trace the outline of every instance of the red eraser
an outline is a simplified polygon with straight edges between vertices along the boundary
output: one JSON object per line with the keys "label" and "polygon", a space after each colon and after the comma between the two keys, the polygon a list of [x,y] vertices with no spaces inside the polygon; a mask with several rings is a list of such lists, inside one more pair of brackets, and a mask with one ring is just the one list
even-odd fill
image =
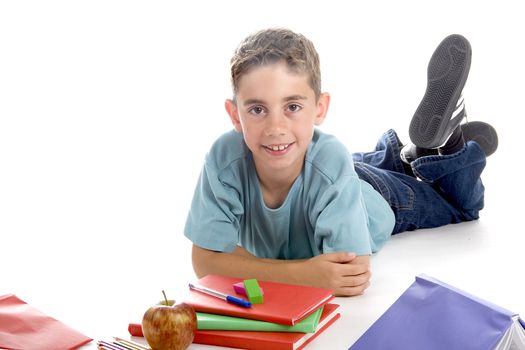
{"label": "red eraser", "polygon": [[143,337],[142,325],[138,323],[130,323],[128,327],[128,330],[131,336]]}
{"label": "red eraser", "polygon": [[[233,288],[236,293],[240,295],[247,296],[243,281],[233,284]],[[260,288],[262,294],[264,295],[264,292],[262,288]]]}

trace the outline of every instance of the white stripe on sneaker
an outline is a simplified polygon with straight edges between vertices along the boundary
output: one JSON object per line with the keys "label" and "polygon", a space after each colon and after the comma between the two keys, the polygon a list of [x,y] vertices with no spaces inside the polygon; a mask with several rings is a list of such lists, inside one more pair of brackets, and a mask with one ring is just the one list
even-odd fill
{"label": "white stripe on sneaker", "polygon": [[465,103],[464,102],[464,98],[463,95],[460,95],[460,96],[456,104],[456,108],[461,104]]}
{"label": "white stripe on sneaker", "polygon": [[451,119],[453,119],[462,112],[465,108],[465,106],[463,98],[461,98],[461,104],[457,105],[456,108],[453,113]]}
{"label": "white stripe on sneaker", "polygon": [[[463,119],[466,114],[464,99],[463,95],[461,95],[457,102],[456,107],[450,119],[450,121],[452,121],[457,118],[462,119]],[[447,138],[443,144],[438,147],[443,147],[448,141],[452,133],[447,137]]]}

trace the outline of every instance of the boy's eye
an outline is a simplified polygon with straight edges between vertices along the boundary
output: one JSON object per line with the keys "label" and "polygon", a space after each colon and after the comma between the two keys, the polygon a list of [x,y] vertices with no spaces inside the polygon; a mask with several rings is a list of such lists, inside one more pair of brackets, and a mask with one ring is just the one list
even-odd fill
{"label": "boy's eye", "polygon": [[255,106],[253,107],[248,111],[253,114],[258,115],[262,114],[264,111],[263,107],[259,106]]}
{"label": "boy's eye", "polygon": [[296,104],[290,104],[288,107],[288,108],[291,112],[295,112],[299,111],[302,107],[300,105]]}

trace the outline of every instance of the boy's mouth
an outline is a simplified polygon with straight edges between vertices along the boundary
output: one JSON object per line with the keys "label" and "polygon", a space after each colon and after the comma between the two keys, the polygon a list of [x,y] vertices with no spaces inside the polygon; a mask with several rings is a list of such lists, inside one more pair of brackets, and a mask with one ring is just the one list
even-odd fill
{"label": "boy's mouth", "polygon": [[267,145],[263,145],[264,148],[271,152],[285,153],[284,152],[294,143],[289,143],[287,144],[279,144]]}

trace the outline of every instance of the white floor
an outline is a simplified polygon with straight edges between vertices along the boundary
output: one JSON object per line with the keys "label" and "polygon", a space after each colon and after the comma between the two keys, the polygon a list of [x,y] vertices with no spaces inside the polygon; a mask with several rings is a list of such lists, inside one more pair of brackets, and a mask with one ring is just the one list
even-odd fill
{"label": "white floor", "polygon": [[[467,2],[446,1],[438,8],[407,1],[342,6],[339,2],[265,2],[264,7],[251,8],[242,1],[199,2],[183,5],[96,1],[80,5],[57,1],[28,3],[0,2],[0,229],[0,294],[13,293],[41,310],[96,339],[127,335],[127,323],[140,320],[145,309],[160,300],[163,288],[171,298],[180,299],[193,277],[189,254],[190,244],[183,236],[183,226],[204,155],[215,137],[230,128],[222,103],[229,96],[228,63],[233,49],[244,36],[266,26],[287,26],[312,38],[321,56],[324,89],[332,93],[331,112],[322,130],[338,135],[353,152],[371,149],[381,133],[392,126],[407,141],[407,125],[425,89],[427,61],[441,39],[451,33],[462,33],[473,46],[473,61],[465,95],[470,120],[486,120],[498,129],[501,147],[489,160],[483,178],[486,188],[486,206],[479,221],[400,234],[373,257],[373,283],[364,296],[338,299],[343,317],[311,344],[308,349],[347,349],[399,296],[419,273],[425,273],[516,312],[525,314],[522,253],[524,249],[523,205],[521,129],[525,54],[521,36],[525,29],[513,1],[500,1],[496,7],[477,2],[475,12]],[[209,348],[192,344],[191,349]]]}

